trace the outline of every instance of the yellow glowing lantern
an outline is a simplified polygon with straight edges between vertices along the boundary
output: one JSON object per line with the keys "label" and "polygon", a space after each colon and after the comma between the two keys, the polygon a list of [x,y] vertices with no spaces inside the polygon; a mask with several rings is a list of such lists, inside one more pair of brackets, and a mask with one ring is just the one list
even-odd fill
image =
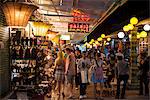
{"label": "yellow glowing lantern", "polygon": [[89,42],[89,44],[93,44],[93,42]]}
{"label": "yellow glowing lantern", "polygon": [[140,37],[140,34],[137,34],[137,39],[141,38]]}
{"label": "yellow glowing lantern", "polygon": [[102,38],[100,37],[96,40],[101,41],[102,41]]}
{"label": "yellow glowing lantern", "polygon": [[123,29],[125,32],[129,31],[129,29],[127,25],[123,27]]}
{"label": "yellow glowing lantern", "polygon": [[111,38],[109,37],[108,36],[107,41],[111,41]]}
{"label": "yellow glowing lantern", "polygon": [[129,30],[133,30],[134,26],[131,24],[129,24],[127,25]]}
{"label": "yellow glowing lantern", "polygon": [[94,42],[93,46],[96,47],[97,46]]}
{"label": "yellow glowing lantern", "polygon": [[98,45],[100,43],[98,41],[94,41],[96,42],[94,43]]}
{"label": "yellow glowing lantern", "polygon": [[101,34],[101,37],[104,38],[105,38],[105,34]]}
{"label": "yellow glowing lantern", "polygon": [[26,27],[29,19],[32,14],[38,7],[30,3],[20,2],[7,2],[2,4],[2,9],[4,13],[6,20],[8,26],[13,27],[18,27],[16,28],[21,27]]}
{"label": "yellow glowing lantern", "polygon": [[91,39],[91,42],[94,42],[94,39]]}
{"label": "yellow glowing lantern", "polygon": [[130,20],[130,23],[134,25],[136,25],[138,23],[138,19],[136,17],[132,17]]}
{"label": "yellow glowing lantern", "polygon": [[53,25],[49,25],[45,23],[41,22],[32,22],[31,24],[33,28],[33,32],[35,36],[46,36],[47,32],[50,27],[51,26]]}
{"label": "yellow glowing lantern", "polygon": [[125,35],[124,32],[118,32],[118,37],[120,38],[124,38]]}
{"label": "yellow glowing lantern", "polygon": [[140,37],[144,38],[147,37],[147,32],[143,31],[140,33]]}

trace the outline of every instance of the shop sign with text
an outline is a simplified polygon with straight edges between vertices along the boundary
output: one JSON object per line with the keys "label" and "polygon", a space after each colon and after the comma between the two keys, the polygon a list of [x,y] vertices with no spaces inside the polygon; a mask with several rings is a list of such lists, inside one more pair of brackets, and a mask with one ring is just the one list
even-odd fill
{"label": "shop sign with text", "polygon": [[68,23],[68,32],[79,32],[88,33],[89,31],[89,24],[85,23]]}

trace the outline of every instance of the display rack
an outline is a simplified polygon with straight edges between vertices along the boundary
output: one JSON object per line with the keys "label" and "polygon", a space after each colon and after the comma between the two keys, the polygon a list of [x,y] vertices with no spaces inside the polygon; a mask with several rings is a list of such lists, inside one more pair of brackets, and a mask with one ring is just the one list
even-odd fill
{"label": "display rack", "polygon": [[33,87],[36,83],[36,59],[38,51],[37,44],[37,39],[35,38],[26,37],[25,35],[22,35],[23,30],[22,29],[18,29],[12,28],[10,30],[10,58],[11,76],[11,85],[12,89],[16,89],[17,88],[21,90],[26,90],[28,86],[29,87]]}

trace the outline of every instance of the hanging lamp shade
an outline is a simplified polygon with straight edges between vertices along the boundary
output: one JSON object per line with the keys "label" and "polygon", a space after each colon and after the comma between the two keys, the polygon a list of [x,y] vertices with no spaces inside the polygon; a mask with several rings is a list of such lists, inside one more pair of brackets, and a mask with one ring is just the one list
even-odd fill
{"label": "hanging lamp shade", "polygon": [[33,32],[34,36],[46,36],[47,32],[50,27],[51,26],[53,26],[51,24],[47,24],[42,22],[32,22],[31,24],[33,28]]}
{"label": "hanging lamp shade", "polygon": [[38,7],[30,3],[24,2],[5,2],[7,3],[3,3],[1,6],[5,16],[6,20],[8,26],[13,27],[26,27],[29,19],[32,14]]}

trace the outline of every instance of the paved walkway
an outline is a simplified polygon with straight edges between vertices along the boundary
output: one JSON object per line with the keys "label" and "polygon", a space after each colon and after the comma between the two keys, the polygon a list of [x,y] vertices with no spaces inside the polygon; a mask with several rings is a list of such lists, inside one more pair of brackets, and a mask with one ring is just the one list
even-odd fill
{"label": "paved walkway", "polygon": [[[137,95],[138,93],[138,91],[134,90],[127,90],[126,94],[126,98],[128,98],[123,100],[150,100],[150,98],[147,96],[141,96]],[[1,100],[30,100],[27,98],[27,93],[25,92],[17,92],[15,96],[13,97],[17,96],[17,99],[16,98],[8,99],[9,98],[8,96],[4,99]],[[94,98],[93,86],[91,85],[89,85],[87,89],[87,98],[83,99],[84,100],[96,100],[95,96]],[[45,95],[45,100],[69,100],[66,98],[61,97],[63,96],[58,97],[55,92],[52,92],[52,98],[47,98]],[[68,99],[71,100],[79,100],[79,90],[75,90],[74,88],[74,93],[75,95],[73,99]],[[102,98],[105,100],[114,100],[115,98],[111,96],[106,96]],[[66,90],[65,89],[65,94],[68,95],[68,91]],[[37,100],[41,100],[40,98]]]}
{"label": "paved walkway", "polygon": [[[147,96],[140,96],[138,95],[138,91],[136,90],[127,90],[126,94],[126,98],[128,98],[123,100],[150,100],[150,98]],[[95,96],[94,95],[94,89],[92,85],[89,85],[87,89],[87,98],[83,99],[86,100],[96,100]],[[56,94],[56,93],[53,92],[52,94],[52,98],[51,99],[47,98],[44,99],[47,100],[69,100],[66,98],[61,97],[63,96],[58,97]],[[79,100],[79,90],[75,90],[74,88],[74,93],[75,95],[73,99],[68,99],[71,100]],[[105,100],[113,100],[116,98],[113,96],[106,96],[102,98]],[[65,90],[65,94],[67,95],[68,93],[69,92]]]}

